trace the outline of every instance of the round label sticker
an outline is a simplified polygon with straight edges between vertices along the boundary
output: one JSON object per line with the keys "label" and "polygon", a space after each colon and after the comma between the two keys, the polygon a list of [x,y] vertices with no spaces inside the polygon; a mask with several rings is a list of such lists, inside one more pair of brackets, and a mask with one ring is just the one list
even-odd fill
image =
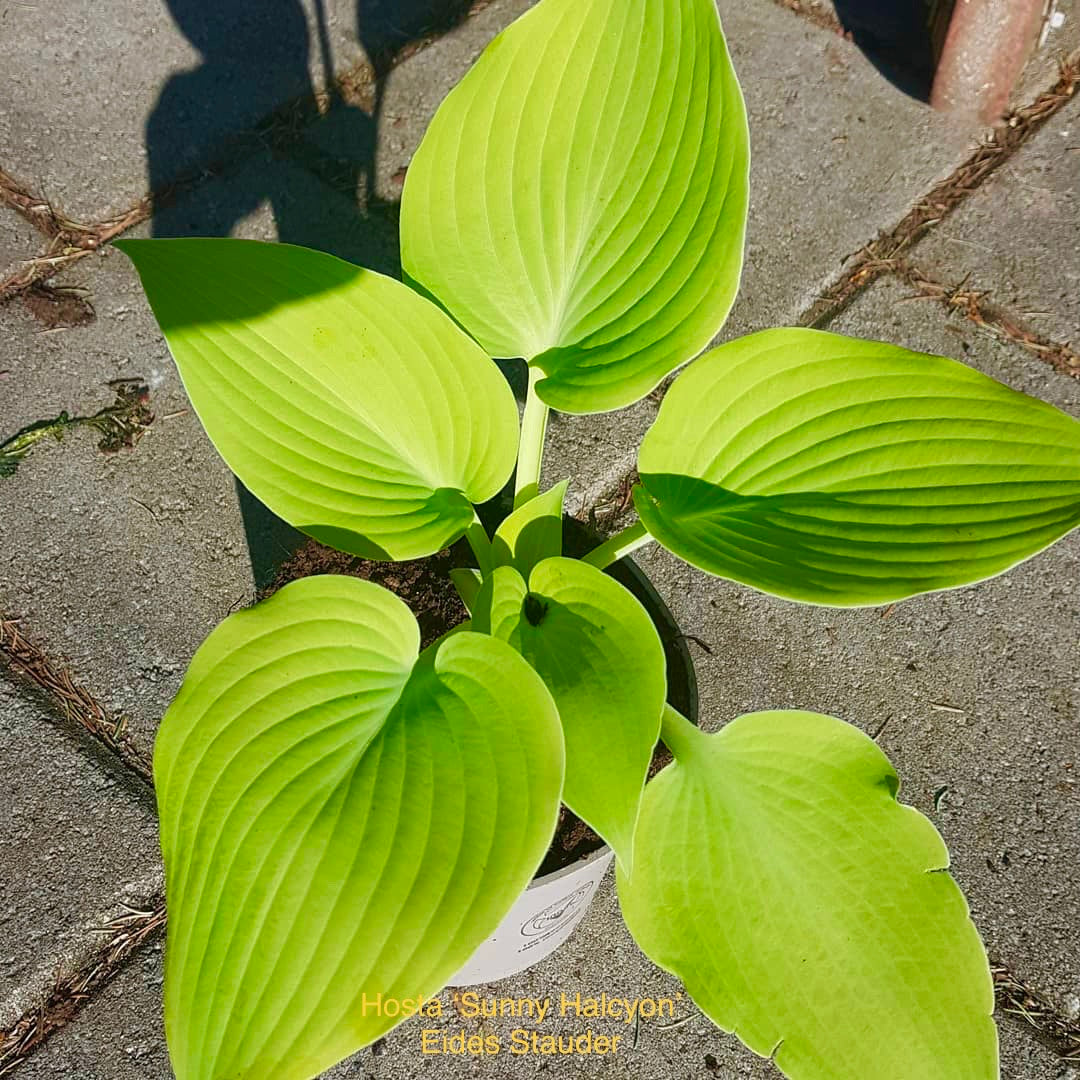
{"label": "round label sticker", "polygon": [[[521,926],[521,935],[526,938],[545,938],[565,927],[571,927],[584,913],[596,887],[594,882],[587,882],[572,892],[538,912]],[[530,947],[530,942],[522,946],[522,949]]]}
{"label": "round label sticker", "polygon": [[534,880],[510,910],[491,938],[481,946],[448,984],[457,987],[488,983],[507,977],[530,967],[552,953],[566,940],[583,917],[614,857],[610,849],[604,848],[585,859],[546,877]]}

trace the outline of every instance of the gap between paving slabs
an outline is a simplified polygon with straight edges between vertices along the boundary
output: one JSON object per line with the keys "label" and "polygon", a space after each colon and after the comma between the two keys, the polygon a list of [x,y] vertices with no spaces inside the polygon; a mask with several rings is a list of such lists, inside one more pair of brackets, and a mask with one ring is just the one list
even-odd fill
{"label": "gap between paving slabs", "polygon": [[1017,314],[995,303],[992,289],[978,289],[969,272],[951,276],[950,283],[928,273],[924,268],[907,258],[889,260],[889,273],[913,289],[911,298],[937,302],[948,312],[961,317],[1005,342],[1019,346],[1063,374],[1080,379],[1080,355],[1069,342],[1054,341],[1031,326],[1027,316]]}
{"label": "gap between paving slabs", "polygon": [[935,186],[904,215],[893,228],[877,237],[853,256],[850,265],[803,313],[800,323],[807,326],[823,326],[840,313],[862,289],[892,270],[895,261],[904,255],[917,241],[942,222],[997,170],[1012,158],[1024,144],[1073,99],[1080,81],[1080,53],[1079,49],[1063,61],[1058,81],[1030,104],[1017,109],[1005,122],[995,127],[987,140],[945,180]]}
{"label": "gap between paving slabs", "polygon": [[[1080,246],[1080,146],[1069,146],[1072,134],[1080,145],[1080,102],[1075,95],[1080,59],[1079,53],[1065,69],[1057,87],[1039,101],[1053,110],[1038,109],[1039,123],[1007,157],[999,156],[998,166],[977,186],[966,190],[964,199],[951,204],[948,195],[927,202],[947,208],[931,227],[908,228],[908,222],[867,248],[868,257],[839,287],[835,304],[810,313],[809,324],[824,328],[841,316],[850,300],[881,277],[893,276],[914,289],[913,297],[933,302],[1073,378],[1080,378],[1080,354],[1070,341],[1080,324],[1080,305],[1077,301],[1080,273],[1074,257]],[[854,279],[858,279],[857,291],[846,294]],[[1045,257],[1056,250],[1059,258]]]}
{"label": "gap between paving slabs", "polygon": [[0,1025],[0,1071],[7,1060],[12,1026],[18,1030],[20,1017],[36,1017],[59,972],[80,971],[93,960],[111,922],[125,917],[162,889],[153,796],[147,787],[108,755],[82,742],[79,734],[57,718],[43,696],[31,693],[0,664],[0,718],[5,764],[0,780],[0,824],[2,828],[4,873],[0,879]]}
{"label": "gap between paving slabs", "polygon": [[842,36],[844,32],[844,28],[837,15],[832,3],[827,0],[772,0],[779,6],[795,14],[807,19],[820,28]]}
{"label": "gap between paving slabs", "polygon": [[[143,213],[149,213],[149,207],[145,207],[145,210],[141,210],[138,212]],[[80,257],[82,256],[78,256],[76,257]]]}
{"label": "gap between paving slabs", "polygon": [[[1064,372],[1080,377],[1080,357],[1069,342],[1080,345],[1080,195],[1080,95],[1075,95],[1020,150],[941,225],[918,242],[911,256],[918,274],[939,280],[964,280],[964,290],[978,298],[971,306],[989,309],[989,324]],[[979,313],[963,304],[964,314],[978,321]]]}

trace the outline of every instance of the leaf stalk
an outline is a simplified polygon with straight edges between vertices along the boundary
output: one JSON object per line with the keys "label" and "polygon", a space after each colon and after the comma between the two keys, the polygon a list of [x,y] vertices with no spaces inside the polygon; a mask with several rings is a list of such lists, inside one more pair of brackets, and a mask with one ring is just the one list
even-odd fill
{"label": "leaf stalk", "polygon": [[660,736],[661,740],[677,760],[687,760],[697,752],[697,745],[702,738],[706,737],[704,732],[669,704],[665,704],[665,708],[662,719]]}
{"label": "leaf stalk", "polygon": [[550,410],[547,404],[540,399],[536,392],[536,384],[544,375],[539,369],[530,367],[528,388],[523,416],[516,474],[514,508],[520,507],[539,494],[539,482],[547,423]]}
{"label": "leaf stalk", "polygon": [[651,542],[653,539],[642,522],[638,521],[615,535],[584,557],[582,561],[599,569],[603,569]]}
{"label": "leaf stalk", "polygon": [[465,536],[477,562],[477,566],[484,578],[490,574],[493,562],[491,541],[477,513],[474,510],[474,520],[466,529]]}

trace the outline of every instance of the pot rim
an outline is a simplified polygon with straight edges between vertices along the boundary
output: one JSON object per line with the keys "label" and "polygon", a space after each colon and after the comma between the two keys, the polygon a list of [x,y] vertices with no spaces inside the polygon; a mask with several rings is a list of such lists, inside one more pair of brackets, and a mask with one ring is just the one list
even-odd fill
{"label": "pot rim", "polygon": [[554,883],[573,874],[578,871],[591,865],[597,861],[610,855],[614,855],[613,851],[605,842],[599,847],[568,864],[542,876],[537,876],[531,879],[525,890],[527,892],[537,887]]}

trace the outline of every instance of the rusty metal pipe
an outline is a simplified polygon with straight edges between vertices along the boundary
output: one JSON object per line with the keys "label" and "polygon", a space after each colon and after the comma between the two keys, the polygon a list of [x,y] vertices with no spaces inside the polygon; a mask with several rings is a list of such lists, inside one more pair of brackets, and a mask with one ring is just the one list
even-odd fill
{"label": "rusty metal pipe", "polygon": [[1002,118],[1008,109],[1010,95],[1035,44],[1048,7],[1048,0],[956,0],[944,41],[931,93],[931,105],[985,124],[993,124]]}

